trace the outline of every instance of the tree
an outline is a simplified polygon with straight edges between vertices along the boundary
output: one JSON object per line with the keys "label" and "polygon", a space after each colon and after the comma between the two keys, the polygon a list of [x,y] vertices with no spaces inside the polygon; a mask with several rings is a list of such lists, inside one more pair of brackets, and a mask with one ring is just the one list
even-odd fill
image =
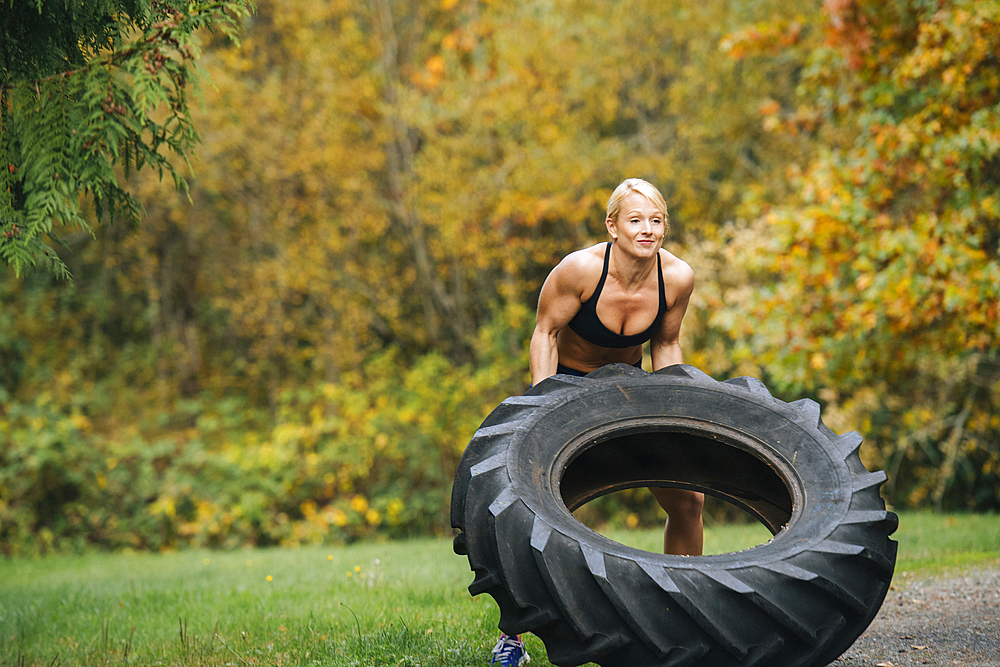
{"label": "tree", "polygon": [[[288,540],[308,520],[320,535],[324,520],[375,529],[355,504],[389,515],[403,501],[397,520],[440,530],[448,482],[471,430],[503,396],[525,389],[525,350],[538,288],[553,265],[568,251],[606,238],[602,217],[607,196],[624,176],[646,176],[666,192],[682,257],[753,193],[757,206],[789,188],[772,164],[800,151],[800,139],[765,131],[757,108],[792,98],[798,62],[736,61],[718,48],[727,31],[788,8],[781,0],[707,1],[479,0],[259,0],[239,48],[219,40],[197,61],[212,77],[191,117],[204,136],[184,194],[146,168],[130,190],[148,213],[138,230],[104,224],[69,238],[72,251],[63,255],[76,281],[57,285],[48,272],[0,282],[0,413],[7,393],[9,431],[47,451],[49,429],[83,426],[95,469],[121,488],[156,488],[159,518],[189,535],[194,523],[221,540]],[[716,348],[702,356],[705,317],[713,274],[694,261],[699,278],[698,299],[685,326],[695,364],[724,357]],[[157,460],[148,487],[129,480],[146,466],[147,454]],[[226,479],[238,480],[241,497],[216,492]]]}
{"label": "tree", "polygon": [[[842,419],[869,436],[875,458],[890,468],[890,493],[894,502],[996,510],[1000,477],[1000,249],[1000,6],[996,0],[893,0],[827,0],[824,28],[805,46],[803,95],[797,105],[769,110],[773,127],[815,136],[825,147],[794,179],[797,192],[787,205],[775,208],[757,222],[761,232],[742,256],[762,283],[742,321],[755,323],[749,332],[733,329],[734,335],[748,342],[746,353],[790,393],[814,392],[833,404]],[[750,51],[764,47],[759,34],[738,39]]]}
{"label": "tree", "polygon": [[68,269],[53,248],[73,228],[94,231],[81,205],[80,194],[92,196],[98,217],[138,224],[143,208],[121,179],[144,167],[170,174],[178,188],[186,184],[169,153],[185,161],[199,140],[189,112],[189,91],[198,50],[197,30],[216,28],[233,38],[238,19],[250,10],[253,0],[98,0],[82,3],[69,3],[56,0],[5,0],[0,8],[0,259],[18,274],[40,268],[68,278]]}

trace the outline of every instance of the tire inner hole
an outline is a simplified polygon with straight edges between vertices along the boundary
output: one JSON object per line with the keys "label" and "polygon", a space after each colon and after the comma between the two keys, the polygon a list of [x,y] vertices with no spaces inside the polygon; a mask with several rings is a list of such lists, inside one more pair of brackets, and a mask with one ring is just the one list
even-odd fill
{"label": "tire inner hole", "polygon": [[[579,520],[597,532],[610,531],[617,542],[628,541],[626,528],[662,523],[665,514],[645,488],[651,487],[683,488],[706,493],[704,518],[708,531],[720,522],[740,523],[748,527],[739,532],[740,550],[764,543],[790,520],[793,509],[792,493],[785,473],[775,464],[764,459],[748,445],[721,437],[678,430],[656,430],[635,431],[597,439],[580,447],[562,472],[558,487],[566,507]],[[710,552],[710,539],[706,534],[706,553]]]}

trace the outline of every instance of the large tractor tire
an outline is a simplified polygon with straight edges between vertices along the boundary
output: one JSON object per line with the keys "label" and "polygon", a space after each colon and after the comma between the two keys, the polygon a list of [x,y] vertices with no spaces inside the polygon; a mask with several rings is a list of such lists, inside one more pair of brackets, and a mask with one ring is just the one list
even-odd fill
{"label": "large tractor tire", "polygon": [[[788,403],[773,398],[760,380],[744,377],[718,382],[690,366],[675,366],[650,374],[626,365],[605,366],[584,378],[557,375],[538,384],[525,395],[508,398],[489,415],[466,448],[455,479],[451,512],[456,552],[467,556],[475,576],[469,592],[490,594],[500,606],[500,629],[509,635],[531,631],[543,640],[551,663],[565,667],[592,661],[606,667],[821,667],[838,658],[869,625],[885,598],[895,566],[896,543],[889,538],[899,523],[878,494],[886,474],[868,471],[857,456],[862,439],[856,432],[839,436],[821,423],[819,405],[809,399]],[[572,510],[607,493],[633,487],[672,487],[702,491],[734,504],[759,519],[774,535],[767,543],[736,553],[687,557],[651,553],[619,544],[587,528],[571,514]]]}

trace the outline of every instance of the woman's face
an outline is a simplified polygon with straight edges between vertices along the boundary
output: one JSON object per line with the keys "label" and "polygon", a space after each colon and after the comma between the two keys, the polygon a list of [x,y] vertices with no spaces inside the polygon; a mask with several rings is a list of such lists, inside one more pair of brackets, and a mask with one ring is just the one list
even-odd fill
{"label": "woman's face", "polygon": [[632,191],[623,200],[616,220],[607,219],[608,231],[621,249],[640,257],[651,257],[656,255],[662,245],[665,231],[665,222],[664,217],[652,202],[639,192]]}

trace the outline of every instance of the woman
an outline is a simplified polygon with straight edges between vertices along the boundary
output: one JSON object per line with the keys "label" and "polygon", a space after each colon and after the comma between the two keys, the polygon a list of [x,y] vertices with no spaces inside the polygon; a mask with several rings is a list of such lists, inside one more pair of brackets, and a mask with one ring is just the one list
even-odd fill
{"label": "woman", "polygon": [[[693,289],[693,272],[687,263],[662,248],[669,220],[661,192],[647,181],[632,178],[624,180],[611,195],[607,208],[606,227],[613,241],[570,253],[551,271],[542,288],[538,304],[536,326],[530,342],[530,368],[532,385],[558,373],[582,376],[611,362],[641,365],[644,342],[649,341],[653,370],[684,362],[679,342],[680,326]],[[668,514],[665,530],[664,553],[699,556],[703,550],[702,494],[687,490],[656,488],[650,491]],[[495,664],[521,665],[528,659],[519,637],[502,637],[493,652]]]}

